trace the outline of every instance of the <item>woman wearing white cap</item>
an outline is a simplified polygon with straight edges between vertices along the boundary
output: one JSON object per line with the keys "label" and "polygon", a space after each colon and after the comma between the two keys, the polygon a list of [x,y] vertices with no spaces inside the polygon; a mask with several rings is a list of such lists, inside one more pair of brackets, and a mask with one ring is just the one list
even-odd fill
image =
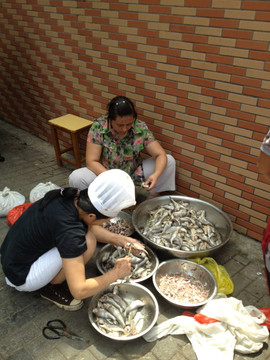
{"label": "woman wearing white cap", "polygon": [[1,248],[1,261],[7,284],[21,291],[34,291],[39,290],[42,297],[51,301],[61,308],[72,311],[80,309],[83,304],[82,300],[97,293],[113,282],[130,274],[131,266],[129,257],[118,259],[113,269],[103,275],[93,278],[85,278],[85,265],[94,253],[97,241],[122,246],[132,243],[135,249],[139,244],[135,239],[112,233],[99,225],[110,217],[115,217],[119,211],[135,204],[135,189],[131,178],[123,170],[110,170],[99,175],[91,184],[88,189],[81,191],[74,188],[63,188],[48,192],[43,199],[39,200],[30,206],[11,227],[5,238]]}

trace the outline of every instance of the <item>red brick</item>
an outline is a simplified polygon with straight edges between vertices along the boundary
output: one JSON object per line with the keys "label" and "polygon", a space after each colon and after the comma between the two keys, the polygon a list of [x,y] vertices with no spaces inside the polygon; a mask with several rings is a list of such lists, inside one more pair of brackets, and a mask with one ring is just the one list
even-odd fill
{"label": "red brick", "polygon": [[197,0],[185,0],[185,7],[192,7],[201,8],[199,7],[204,8],[211,8],[211,0],[203,0],[205,1]]}
{"label": "red brick", "polygon": [[[139,27],[138,34],[140,36],[150,38],[158,38],[159,32],[155,30],[143,29],[145,28],[141,29]],[[159,40],[161,40],[160,38]]]}
{"label": "red brick", "polygon": [[211,89],[207,88],[203,88],[201,93],[204,95],[214,97],[216,98],[227,99],[228,95],[228,93],[220,90]]}
{"label": "red brick", "polygon": [[233,28],[237,29],[239,26],[239,20],[229,19],[219,19],[211,18],[210,21],[210,26],[213,27],[224,28],[228,28],[233,29]]}
{"label": "red brick", "polygon": [[255,114],[247,113],[242,111],[238,111],[233,109],[227,109],[227,111],[226,115],[233,118],[241,119],[249,121],[255,121]]}
{"label": "red brick", "polygon": [[171,14],[171,7],[165,6],[149,6],[149,13],[166,14]]}
{"label": "red brick", "polygon": [[239,38],[240,39],[252,39],[252,31],[245,30],[233,29],[234,30],[228,29],[223,29],[222,33],[222,37],[226,38],[226,37],[235,39]]}
{"label": "red brick", "polygon": [[214,129],[223,131],[224,128],[224,124],[210,120],[202,119],[201,118],[198,120],[198,124],[201,126],[205,126],[207,128],[212,128]]}
{"label": "red brick", "polygon": [[232,66],[228,65],[218,64],[217,67],[217,71],[220,72],[232,74],[242,76],[244,76],[246,72],[246,69],[241,68],[236,66]]}
{"label": "red brick", "polygon": [[222,162],[224,161],[219,161],[211,158],[209,157],[205,157],[204,162],[207,164],[209,164],[215,167],[219,168],[223,168],[228,170],[229,168],[229,164]]}
{"label": "red brick", "polygon": [[180,16],[174,16],[164,15],[160,15],[159,21],[162,23],[177,24],[182,24],[183,20],[184,19]]}
{"label": "red brick", "polygon": [[266,51],[268,47],[268,43],[266,42],[255,41],[247,40],[237,40],[236,42],[236,46],[237,48],[241,48],[251,50],[249,49],[257,50]]}
{"label": "red brick", "polygon": [[168,88],[172,88],[176,89],[178,85],[177,82],[171,81],[172,80],[160,79],[156,79],[156,84],[159,85],[163,86],[167,88],[168,86]]}
{"label": "red brick", "polygon": [[270,5],[269,1],[248,1],[246,0],[242,2],[242,9],[245,10],[251,10],[266,11],[270,11]]}
{"label": "red brick", "polygon": [[259,107],[268,108],[270,109],[270,101],[268,100],[263,99],[259,99],[258,101],[258,105]]}
{"label": "red brick", "polygon": [[202,43],[207,44],[208,40],[208,37],[203,35],[193,34],[183,34],[182,39],[182,41],[194,43]]}
{"label": "red brick", "polygon": [[[250,150],[250,147],[246,145],[242,145],[238,143],[232,142],[231,141],[223,140],[222,144],[224,147],[225,148],[234,149],[232,150],[237,150],[237,151],[249,154]],[[239,126],[240,128],[240,125]]]}
{"label": "red brick", "polygon": [[206,56],[206,60],[207,62],[211,62],[219,64],[223,64],[232,65],[233,62],[233,58],[229,56],[215,55],[211,54],[207,54]]}
{"label": "red brick", "polygon": [[217,106],[218,106],[231,109],[240,110],[241,104],[235,102],[214,98],[213,100],[213,104]]}
{"label": "red brick", "polygon": [[[232,75],[231,78],[231,82],[236,84],[249,86],[250,87],[260,88],[261,86],[261,80],[255,79],[250,78],[242,76],[238,76]],[[240,69],[244,72],[243,73],[242,75],[244,75],[245,70],[244,69]],[[237,68],[239,69],[241,68]]]}
{"label": "red brick", "polygon": [[118,15],[120,19],[131,20],[138,20],[138,13],[125,11],[121,11],[117,14],[120,14]]}
{"label": "red brick", "polygon": [[211,53],[214,54],[218,54],[219,52],[219,47],[217,46],[210,45],[196,44],[196,42],[193,46],[193,51],[207,53],[207,54]]}
{"label": "red brick", "polygon": [[223,169],[219,169],[218,172],[218,174],[229,179],[230,179],[240,182],[244,182],[245,180],[245,176],[241,175],[242,174],[235,173],[231,171]]}
{"label": "red brick", "polygon": [[164,39],[165,40],[163,40],[159,38],[147,38],[147,45],[155,46],[159,46],[163,47],[161,46],[168,48],[169,46],[169,41]]}
{"label": "red brick", "polygon": [[137,21],[129,20],[128,23],[128,27],[136,28],[141,29],[147,29],[147,26],[148,28],[147,22],[143,21]]}
{"label": "red brick", "polygon": [[173,57],[179,58],[180,56],[180,50],[176,49],[169,48],[165,48],[161,47],[162,48],[158,48],[158,54],[163,55],[167,55]]}
{"label": "red brick", "polygon": [[187,107],[186,112],[188,115],[196,116],[202,118],[209,119],[210,117],[210,113],[206,111],[192,108],[188,108]]}
{"label": "red brick", "polygon": [[252,59],[264,61],[270,61],[270,56],[268,52],[252,51],[250,51],[249,54],[249,58]]}
{"label": "red brick", "polygon": [[177,101],[178,104],[189,107],[199,109],[200,107],[200,103],[197,101],[190,100],[185,98],[186,99],[182,98],[178,98]]}
{"label": "red brick", "polygon": [[145,74],[153,77],[160,78],[164,78],[162,79],[166,78],[166,73],[162,71],[157,70],[149,69],[146,68],[145,70]]}
{"label": "red brick", "polygon": [[270,13],[268,12],[257,11],[256,14],[255,20],[256,19],[258,21],[264,21],[269,22],[270,20]]}
{"label": "red brick", "polygon": [[131,50],[127,50],[127,52],[126,53],[128,57],[133,58],[137,58],[143,60],[145,60],[146,54],[144,52]]}
{"label": "red brick", "polygon": [[229,141],[234,141],[234,136],[233,134],[225,133],[224,131],[220,131],[215,129],[208,129],[208,135],[212,135],[211,136],[219,138],[228,140]]}
{"label": "red brick", "polygon": [[[200,185],[206,184],[208,185],[208,189],[212,189],[209,191],[213,192],[215,190],[214,185],[215,187],[215,181],[209,178],[199,174],[193,174],[192,178],[199,181],[202,184]],[[204,189],[206,189],[205,187]]]}
{"label": "red brick", "polygon": [[136,63],[137,63],[138,66],[148,68],[156,69],[156,64],[157,66],[156,62],[145,60],[138,59]]}
{"label": "red brick", "polygon": [[187,59],[184,59],[180,57],[179,58],[173,57],[168,57],[167,62],[168,64],[177,65],[183,67],[181,66],[186,67],[190,67],[191,63],[191,60]]}
{"label": "red brick", "polygon": [[198,147],[196,143],[196,153],[200,154],[204,156],[207,156],[211,158],[219,160],[218,159],[220,158],[220,154],[216,152],[208,150],[207,149]]}
{"label": "red brick", "polygon": [[179,72],[182,74],[188,75],[195,76],[202,78],[203,78],[204,71],[202,70],[191,68],[181,67]]}
{"label": "red brick", "polygon": [[232,153],[232,157],[237,159],[245,161],[245,162],[257,164],[257,158],[254,156],[250,155],[237,151],[233,150]]}
{"label": "red brick", "polygon": [[239,120],[238,123],[238,127],[241,128],[251,130],[256,133],[256,132],[260,132],[266,134],[265,130],[265,126],[257,123],[247,121]]}
{"label": "red brick", "polygon": [[215,82],[212,80],[210,80],[202,78],[190,77],[189,81],[192,85],[193,84],[203,87],[212,88],[215,86]]}
{"label": "red brick", "polygon": [[171,32],[188,33],[194,33],[195,27],[191,25],[179,25],[171,24],[170,29]]}
{"label": "red brick", "polygon": [[199,17],[203,17],[223,18],[224,16],[224,10],[222,9],[209,9],[197,8],[197,14],[195,14]]}

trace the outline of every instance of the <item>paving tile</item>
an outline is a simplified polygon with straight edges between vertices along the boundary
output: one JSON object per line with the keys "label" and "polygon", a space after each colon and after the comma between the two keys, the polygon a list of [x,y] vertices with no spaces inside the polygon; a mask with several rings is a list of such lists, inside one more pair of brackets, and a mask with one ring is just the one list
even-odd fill
{"label": "paving tile", "polygon": [[[186,335],[168,336],[151,343],[146,342],[142,337],[132,341],[121,342],[110,340],[96,331],[92,326],[88,318],[88,306],[91,299],[87,299],[83,308],[76,313],[66,312],[40,297],[38,292],[30,293],[20,293],[6,285],[3,272],[0,267],[0,360],[29,360],[46,360],[50,359],[59,360],[102,360],[107,359],[128,360],[132,359],[161,360],[198,360]],[[0,130],[3,136],[5,146],[8,150],[5,155],[6,161],[0,164],[0,190],[9,185],[15,190],[20,191],[28,200],[31,189],[39,183],[49,181],[61,186],[68,186],[68,177],[73,167],[66,163],[62,168],[57,166],[53,146],[9,124],[0,121]],[[213,256],[218,263],[224,265],[233,280],[235,287],[233,295],[243,301],[243,305],[253,305],[257,307],[270,307],[269,296],[263,272],[263,263],[260,243],[234,231],[230,240],[221,250]],[[67,339],[47,340],[42,335],[42,329],[48,321],[55,318],[61,318],[76,333],[85,339],[81,342],[75,342]],[[182,314],[183,309],[172,306],[159,296],[154,287],[151,278],[143,284],[150,289],[159,301],[159,316],[157,322],[159,324],[166,320]],[[270,360],[270,352],[268,347],[264,346],[262,351],[251,355],[235,354],[234,360]],[[0,221],[0,245],[9,228],[6,218],[2,217]],[[96,269],[94,259],[86,267],[86,276],[95,276],[99,274]],[[163,255],[159,253],[160,261],[164,259]]]}

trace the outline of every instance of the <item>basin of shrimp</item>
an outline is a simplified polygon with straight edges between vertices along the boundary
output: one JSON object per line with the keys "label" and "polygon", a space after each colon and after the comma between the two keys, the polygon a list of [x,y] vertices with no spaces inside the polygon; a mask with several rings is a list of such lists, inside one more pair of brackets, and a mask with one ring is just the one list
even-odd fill
{"label": "basin of shrimp", "polygon": [[217,284],[215,278],[208,269],[191,261],[182,259],[173,259],[162,262],[153,277],[153,284],[160,295],[171,304],[187,309],[191,309],[199,307],[203,305],[215,297],[217,290]]}
{"label": "basin of shrimp", "polygon": [[172,196],[162,196],[147,200],[138,205],[132,214],[132,222],[137,233],[143,238],[147,245],[170,257],[187,259],[189,258],[211,256],[228,242],[232,234],[233,230],[232,224],[228,216],[222,210],[211,204],[195,198],[174,195]]}
{"label": "basin of shrimp", "polygon": [[109,244],[107,244],[101,248],[97,255],[96,260],[96,264],[99,271],[103,274],[107,272],[112,269],[115,263],[116,259],[121,258],[127,256],[127,255],[131,257],[131,275],[127,278],[135,282],[140,282],[144,281],[152,276],[158,267],[159,263],[158,258],[152,249],[146,246],[145,247],[145,252],[142,251],[134,254],[126,249]]}
{"label": "basin of shrimp", "polygon": [[111,339],[125,341],[133,340],[142,336],[148,332],[156,323],[159,312],[159,307],[156,299],[150,290],[138,283],[120,282],[115,282],[96,295],[92,297],[88,310],[88,316],[91,324],[101,334]]}

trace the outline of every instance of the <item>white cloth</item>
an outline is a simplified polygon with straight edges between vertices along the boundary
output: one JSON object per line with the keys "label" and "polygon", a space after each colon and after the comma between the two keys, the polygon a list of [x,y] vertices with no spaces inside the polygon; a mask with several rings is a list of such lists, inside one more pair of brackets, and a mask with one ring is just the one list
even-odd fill
{"label": "white cloth", "polygon": [[268,341],[269,333],[267,327],[258,325],[258,322],[262,323],[266,320],[264,315],[259,318],[254,319],[250,312],[243,306],[242,302],[232,297],[226,298],[221,297],[210,301],[196,312],[221,321],[210,324],[200,324],[194,318],[186,316],[179,316],[168,320],[152,328],[143,338],[149,342],[154,341],[169,334],[173,335],[182,334],[186,334],[190,341],[198,359],[199,360],[233,360],[234,350],[245,354],[257,352],[263,347],[263,343]]}

